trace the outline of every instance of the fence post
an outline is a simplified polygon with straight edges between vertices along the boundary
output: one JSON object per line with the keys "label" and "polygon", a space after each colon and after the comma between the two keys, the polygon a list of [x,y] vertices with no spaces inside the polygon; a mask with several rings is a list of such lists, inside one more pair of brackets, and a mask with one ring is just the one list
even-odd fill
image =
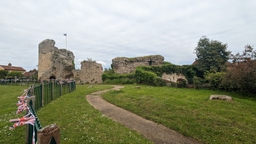
{"label": "fence post", "polygon": [[42,88],[42,108],[44,105],[44,84],[45,83],[41,82]]}
{"label": "fence post", "polygon": [[[26,125],[26,144],[30,144],[31,141],[29,135],[29,126],[31,125]],[[35,95],[31,96],[27,99],[27,103],[29,106],[31,100],[32,102],[32,106],[35,110],[35,96],[33,96]]]}
{"label": "fence post", "polygon": [[62,94],[62,84],[60,84],[60,97]]}
{"label": "fence post", "polygon": [[69,94],[71,91],[71,82],[67,84],[69,84]]}
{"label": "fence post", "polygon": [[54,86],[55,82],[56,81],[52,80],[52,85],[51,90],[52,88],[51,93],[51,102],[54,98]]}
{"label": "fence post", "polygon": [[58,126],[54,124],[50,124],[52,125],[49,125],[37,131],[37,137],[38,135],[37,144],[52,144],[52,143],[56,144],[60,144],[60,130]]}

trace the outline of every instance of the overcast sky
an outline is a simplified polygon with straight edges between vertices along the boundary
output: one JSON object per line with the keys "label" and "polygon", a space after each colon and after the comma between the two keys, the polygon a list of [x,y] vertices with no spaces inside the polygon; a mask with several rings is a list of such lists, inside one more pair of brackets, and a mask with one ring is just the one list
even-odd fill
{"label": "overcast sky", "polygon": [[151,0],[39,0],[0,0],[0,65],[6,65],[10,62],[15,66],[20,66],[28,71],[38,67],[38,44],[46,39],[54,39],[56,48],[66,48],[66,37],[62,34],[67,33],[67,49],[74,52],[76,68],[80,70],[80,61],[90,59],[95,60],[103,64],[103,68],[109,68],[113,58],[118,57],[134,57],[158,54],[164,56],[165,60],[177,65],[192,64],[197,56],[193,53],[198,41],[202,36],[206,36],[211,40],[216,40],[228,44],[228,48],[232,53],[243,52],[245,44],[256,46],[256,0]]}

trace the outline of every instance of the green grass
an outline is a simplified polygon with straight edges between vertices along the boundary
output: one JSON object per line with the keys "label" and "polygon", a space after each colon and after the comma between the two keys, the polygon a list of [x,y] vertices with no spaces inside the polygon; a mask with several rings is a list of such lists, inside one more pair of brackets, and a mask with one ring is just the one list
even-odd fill
{"label": "green grass", "polygon": [[[139,134],[117,123],[106,117],[92,107],[86,100],[86,95],[90,93],[104,89],[110,88],[113,86],[101,85],[95,85],[91,88],[89,88],[89,85],[77,85],[77,90],[71,93],[64,95],[48,104],[37,112],[37,115],[43,127],[52,124],[56,124],[60,127],[61,139],[62,144],[89,143],[152,143],[146,139]],[[15,113],[17,108],[15,105],[18,99],[16,97],[27,87],[9,86],[0,86],[0,90],[1,94],[0,99],[4,105],[0,105],[1,110],[0,117],[1,122],[0,129],[0,143],[16,144],[20,144],[25,143],[25,126],[19,127],[11,131],[8,129],[11,124],[8,119],[24,116],[22,114],[18,116]]]}
{"label": "green grass", "polygon": [[[104,98],[119,106],[136,113],[141,116],[171,128],[183,134],[194,138],[206,143],[217,143],[237,144],[244,143],[256,143],[256,100],[244,97],[238,94],[206,90],[182,89],[163,87],[141,86],[141,89],[136,89],[134,85],[125,85],[125,88],[119,91],[111,91],[104,94]],[[69,94],[64,95],[50,103],[38,111],[37,114],[43,127],[55,123],[60,127],[61,133],[61,143],[65,144],[82,143],[151,143],[138,134],[109,119],[93,108],[86,100],[85,95],[100,90],[109,88],[112,86],[102,85],[95,85],[91,88],[87,85],[77,85],[77,90]],[[17,115],[15,113],[17,109],[15,105],[18,99],[16,98],[28,87],[24,86],[0,86],[0,99],[1,103],[0,108],[0,143],[7,143],[14,144],[25,143],[25,125],[10,131],[8,127],[12,125],[8,119],[17,118],[25,114]],[[208,101],[210,94],[227,94],[234,98],[234,102],[218,101]]]}
{"label": "green grass", "polygon": [[17,115],[15,114],[17,109],[16,103],[17,103],[18,99],[17,97],[21,95],[23,92],[23,90],[29,88],[25,86],[4,86],[0,85],[0,103],[1,101],[0,108],[0,143],[20,144],[25,143],[25,127],[18,127],[17,129],[10,131],[9,128],[14,123],[10,123],[9,120],[15,118],[21,117],[24,115]]}
{"label": "green grass", "polygon": [[151,143],[140,135],[130,130],[106,117],[92,107],[86,100],[85,96],[90,93],[111,87],[112,86],[96,85],[95,84],[92,88],[88,88],[88,85],[77,85],[77,90],[69,94],[64,95],[58,99],[47,105],[37,113],[43,126],[55,123],[60,127],[61,135],[61,143],[65,144],[84,143]]}
{"label": "green grass", "polygon": [[[204,143],[221,144],[219,143],[231,144],[252,143],[256,143],[256,100],[254,99],[245,98],[238,94],[206,90],[184,89],[165,87],[141,86],[141,89],[136,89],[134,85],[125,85],[125,88],[119,91],[113,91],[103,94],[104,98],[112,103],[137,114],[145,118],[164,125],[181,133],[186,136],[192,137]],[[233,102],[221,101],[210,101],[209,98],[211,94],[224,94],[232,96],[235,100]]]}

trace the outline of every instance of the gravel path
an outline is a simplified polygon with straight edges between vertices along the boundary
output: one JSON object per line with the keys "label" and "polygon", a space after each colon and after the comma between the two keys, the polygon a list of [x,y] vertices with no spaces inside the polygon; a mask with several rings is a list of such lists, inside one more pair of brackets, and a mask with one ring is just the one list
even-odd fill
{"label": "gravel path", "polygon": [[[191,138],[186,137],[180,134],[175,131],[165,127],[164,126],[145,119],[126,110],[116,106],[106,101],[101,97],[101,93],[107,92],[107,91],[111,90],[110,88],[109,90],[105,90],[92,93],[86,96],[87,101],[95,108],[102,112],[105,116],[109,117],[115,121],[127,127],[140,133],[145,137],[153,142],[157,144],[199,144],[201,143]],[[113,89],[118,90],[124,86],[115,86]]]}

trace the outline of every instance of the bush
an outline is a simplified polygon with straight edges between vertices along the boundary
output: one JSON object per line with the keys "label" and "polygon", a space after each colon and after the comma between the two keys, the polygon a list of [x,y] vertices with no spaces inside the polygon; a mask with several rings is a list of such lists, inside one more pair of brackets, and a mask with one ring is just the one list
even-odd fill
{"label": "bush", "polygon": [[178,88],[182,88],[187,87],[187,81],[184,79],[181,78],[177,79],[177,86]]}
{"label": "bush", "polygon": [[221,87],[220,85],[222,81],[225,74],[224,72],[218,72],[214,73],[210,73],[206,74],[205,78],[207,79],[205,80],[208,80],[212,89],[220,89]]}
{"label": "bush", "polygon": [[117,74],[107,71],[109,72],[104,72],[103,76],[102,74],[102,79],[104,83],[115,84],[131,84],[135,83],[134,73],[128,74]]}
{"label": "bush", "polygon": [[135,75],[136,83],[145,84],[147,84],[157,86],[162,86],[167,84],[159,77],[154,73],[150,71],[146,71],[140,68],[137,68],[135,72]]}
{"label": "bush", "polygon": [[230,67],[223,79],[221,83],[221,88],[225,90],[232,91],[239,91],[249,95],[251,93],[256,93],[256,62],[254,61],[246,61],[248,62],[243,62],[231,65],[233,66],[231,67]]}
{"label": "bush", "polygon": [[156,75],[160,77],[164,74],[162,73],[171,74],[175,73],[178,74],[182,74],[186,77],[187,81],[189,84],[193,83],[193,77],[200,73],[196,67],[192,65],[183,65],[183,66],[165,63],[164,65],[160,66],[142,66],[137,68],[137,69],[139,68],[143,70],[152,72],[156,74]]}
{"label": "bush", "polygon": [[194,88],[198,89],[202,88],[203,80],[202,78],[195,76],[194,75],[193,80]]}

